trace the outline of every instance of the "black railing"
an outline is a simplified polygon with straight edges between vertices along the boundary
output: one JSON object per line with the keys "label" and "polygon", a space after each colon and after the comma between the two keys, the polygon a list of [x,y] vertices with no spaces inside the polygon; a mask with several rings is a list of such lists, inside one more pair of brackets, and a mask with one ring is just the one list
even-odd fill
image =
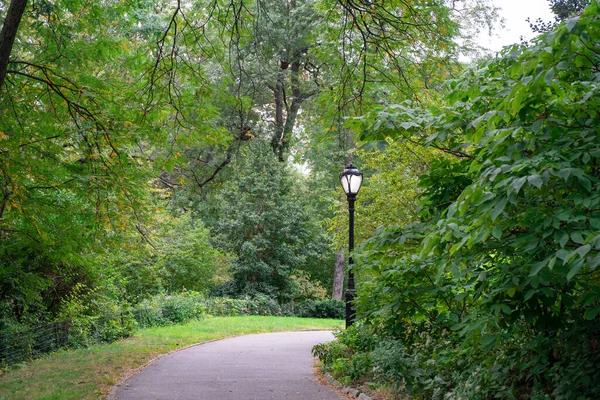
{"label": "black railing", "polygon": [[42,324],[30,327],[22,328],[9,332],[0,333],[0,365],[7,365],[19,363],[35,358],[47,353],[66,347],[68,340],[70,321],[66,320]]}

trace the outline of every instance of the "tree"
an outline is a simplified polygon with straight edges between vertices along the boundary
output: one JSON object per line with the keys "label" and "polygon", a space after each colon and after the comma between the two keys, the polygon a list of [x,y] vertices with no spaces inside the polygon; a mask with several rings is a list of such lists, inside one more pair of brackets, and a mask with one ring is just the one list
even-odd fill
{"label": "tree", "polygon": [[0,91],[1,91],[6,75],[10,56],[20,23],[27,4],[27,0],[13,0],[10,3],[0,34]]}
{"label": "tree", "polygon": [[229,294],[240,295],[251,295],[262,294],[288,301],[291,294],[290,276],[295,269],[304,270],[312,274],[325,267],[333,256],[328,249],[328,239],[322,234],[303,197],[300,186],[304,177],[289,168],[282,168],[267,141],[256,139],[243,159],[237,161],[236,170],[240,174],[226,184],[219,195],[220,203],[217,209],[219,217],[214,228],[217,243],[237,257],[231,271],[233,280],[229,285]]}
{"label": "tree", "polygon": [[[169,165],[176,156],[168,151],[156,151],[157,146],[179,142],[177,134],[197,142],[205,140],[203,134],[183,135],[197,128],[210,114],[199,111],[187,119],[185,129],[172,129],[170,139],[165,132],[182,124],[177,110],[188,112],[191,98],[195,107],[201,97],[181,80],[162,86],[163,80],[152,79],[155,63],[150,54],[152,37],[164,28],[158,23],[150,24],[142,17],[150,13],[151,4],[111,2],[91,5],[80,2],[36,2],[24,9],[19,25],[12,16],[13,8],[26,2],[12,1],[3,25],[1,58],[6,75],[0,90],[0,247],[3,263],[0,285],[4,288],[1,298],[19,316],[27,309],[53,309],[73,286],[84,280],[89,288],[100,279],[97,264],[103,253],[121,247],[132,230],[148,240],[149,233],[145,222],[152,213],[150,192],[153,169]],[[164,101],[169,95],[169,89],[177,90],[177,101]],[[18,24],[18,34],[11,50],[6,38],[16,33]]]}
{"label": "tree", "polygon": [[550,32],[552,30],[561,22],[578,15],[590,4],[590,0],[548,0],[550,4],[550,9],[555,14],[554,21],[546,22],[539,18],[534,21],[536,22],[531,22],[529,18],[527,20],[533,32],[540,33]]}

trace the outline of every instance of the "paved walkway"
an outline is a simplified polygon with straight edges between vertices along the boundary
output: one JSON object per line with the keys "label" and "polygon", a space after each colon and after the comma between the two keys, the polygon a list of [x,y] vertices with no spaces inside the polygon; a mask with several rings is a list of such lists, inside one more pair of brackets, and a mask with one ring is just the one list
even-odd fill
{"label": "paved walkway", "polygon": [[162,358],[127,380],[116,390],[116,400],[242,400],[258,399],[313,400],[339,400],[344,398],[333,389],[318,382],[315,377],[311,349],[316,344],[334,340],[331,332],[283,332],[243,336],[214,342],[173,353]]}

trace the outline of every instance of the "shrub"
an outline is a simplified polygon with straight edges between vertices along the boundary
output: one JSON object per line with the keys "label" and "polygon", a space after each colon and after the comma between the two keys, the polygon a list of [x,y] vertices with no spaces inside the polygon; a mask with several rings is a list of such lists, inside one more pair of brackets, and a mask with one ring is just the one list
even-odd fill
{"label": "shrub", "polygon": [[171,295],[161,294],[140,302],[132,311],[139,326],[143,327],[162,326],[174,323],[183,323],[195,318],[201,318],[206,312],[205,297],[199,293],[189,291]]}
{"label": "shrub", "polygon": [[600,255],[599,128],[600,3],[594,0],[583,14],[560,25],[556,30],[535,40],[531,46],[514,46],[449,84],[445,104],[426,109],[407,102],[361,118],[360,127],[371,140],[390,138],[420,142],[459,156],[455,161],[431,163],[429,173],[422,178],[425,209],[420,220],[411,225],[383,227],[356,254],[362,280],[357,297],[357,311],[365,320],[386,330],[379,347],[361,350],[352,341],[352,331],[337,337],[349,348],[345,360],[333,360],[330,367],[351,376],[353,359],[370,352],[377,379],[390,379],[416,399],[453,399],[532,398],[591,399],[600,397],[600,346],[597,339],[600,328]]}
{"label": "shrub", "polygon": [[234,316],[251,315],[251,308],[248,300],[244,299],[236,299],[221,297],[216,297],[206,300],[206,309],[208,314],[216,316]]}
{"label": "shrub", "polygon": [[300,301],[309,299],[320,300],[326,299],[327,295],[327,290],[322,286],[320,282],[313,280],[308,272],[301,270],[295,270],[290,276],[290,283],[292,295],[294,301]]}
{"label": "shrub", "polygon": [[68,339],[68,345],[78,347],[100,342],[110,342],[120,338],[130,336],[136,328],[136,324],[133,315],[130,311],[123,309],[117,301],[102,294],[97,288],[89,291],[83,284],[77,284],[63,303],[56,320],[70,320]]}
{"label": "shrub", "polygon": [[274,299],[270,297],[262,295],[258,295],[253,298],[248,300],[247,299],[251,315],[274,316],[282,316],[281,308],[280,304]]}
{"label": "shrub", "polygon": [[320,318],[345,319],[345,303],[342,301],[329,299],[331,300],[306,300],[301,302],[295,306],[295,315],[299,317],[310,318]]}

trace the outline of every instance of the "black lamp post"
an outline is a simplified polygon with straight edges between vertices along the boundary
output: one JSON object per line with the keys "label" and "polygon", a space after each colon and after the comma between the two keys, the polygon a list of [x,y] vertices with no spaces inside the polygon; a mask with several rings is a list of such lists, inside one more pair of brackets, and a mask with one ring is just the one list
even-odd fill
{"label": "black lamp post", "polygon": [[355,295],[355,286],[353,269],[354,263],[352,256],[354,248],[354,207],[355,201],[363,180],[363,174],[350,163],[340,175],[340,181],[343,189],[347,196],[349,207],[349,253],[348,282],[347,289],[345,293],[346,311],[346,327],[350,326],[354,323],[355,313],[353,303]]}

